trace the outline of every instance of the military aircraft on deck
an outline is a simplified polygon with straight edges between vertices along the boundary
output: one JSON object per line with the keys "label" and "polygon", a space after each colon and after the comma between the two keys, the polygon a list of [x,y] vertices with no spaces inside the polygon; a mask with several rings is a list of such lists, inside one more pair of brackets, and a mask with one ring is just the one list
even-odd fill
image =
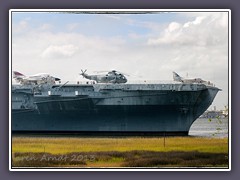
{"label": "military aircraft on deck", "polygon": [[186,79],[180,76],[175,72],[173,72],[173,77],[174,81],[182,82],[183,83],[206,83],[206,81],[205,81],[200,78]]}
{"label": "military aircraft on deck", "polygon": [[85,74],[87,70],[81,70],[82,73],[80,73],[84,78],[95,81],[98,83],[126,83],[127,81],[127,79],[124,74],[115,70],[109,71],[110,72],[103,71],[107,73],[106,74],[92,75]]}
{"label": "military aircraft on deck", "polygon": [[13,71],[13,78],[18,82],[21,84],[27,85],[32,84],[38,85],[41,84],[48,83],[52,83],[54,84],[57,80],[60,84],[60,80],[62,79],[55,77],[51,76],[50,74],[44,73],[35,74],[35,75],[26,76],[23,74],[19,72],[15,71]]}

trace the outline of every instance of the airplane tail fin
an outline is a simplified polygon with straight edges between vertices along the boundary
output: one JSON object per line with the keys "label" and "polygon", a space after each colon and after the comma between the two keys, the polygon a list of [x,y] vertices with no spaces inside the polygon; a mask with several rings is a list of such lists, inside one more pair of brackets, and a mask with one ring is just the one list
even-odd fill
{"label": "airplane tail fin", "polygon": [[182,77],[180,76],[175,72],[173,72],[173,79],[174,81],[183,82]]}
{"label": "airplane tail fin", "polygon": [[13,71],[13,78],[17,78],[24,77],[26,76],[21,73],[16,71]]}

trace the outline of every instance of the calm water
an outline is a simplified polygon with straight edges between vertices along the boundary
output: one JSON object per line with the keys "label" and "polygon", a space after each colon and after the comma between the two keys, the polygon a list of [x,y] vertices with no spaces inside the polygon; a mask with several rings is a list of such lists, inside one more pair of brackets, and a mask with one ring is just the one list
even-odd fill
{"label": "calm water", "polygon": [[219,138],[228,137],[228,118],[212,119],[211,120],[203,118],[198,118],[193,124],[190,129],[189,135],[192,136],[209,137],[217,137]]}

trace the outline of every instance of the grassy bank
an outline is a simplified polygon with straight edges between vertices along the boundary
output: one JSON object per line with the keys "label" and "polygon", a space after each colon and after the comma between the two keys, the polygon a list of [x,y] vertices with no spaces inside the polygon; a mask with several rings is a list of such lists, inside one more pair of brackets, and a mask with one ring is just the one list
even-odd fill
{"label": "grassy bank", "polygon": [[143,138],[139,137],[119,138],[84,138],[76,137],[78,138],[70,137],[66,138],[62,137],[13,137],[12,142],[12,148],[13,152],[45,152],[53,154],[59,154],[75,152],[85,152],[108,151],[117,151],[121,152],[126,151],[140,150],[151,151],[165,152],[172,151],[194,151],[205,152],[224,153],[228,153],[228,139],[226,138],[221,139],[213,138],[205,138],[183,137],[173,137],[165,138],[165,148],[164,145],[164,138],[157,138],[151,137]]}
{"label": "grassy bank", "polygon": [[165,138],[165,143],[163,138],[150,137],[144,138],[138,137],[116,138],[94,138],[72,137],[13,137],[12,140],[13,166],[42,167],[64,166],[79,167],[170,167],[206,167],[227,166],[228,162],[228,139],[185,137],[171,137]]}

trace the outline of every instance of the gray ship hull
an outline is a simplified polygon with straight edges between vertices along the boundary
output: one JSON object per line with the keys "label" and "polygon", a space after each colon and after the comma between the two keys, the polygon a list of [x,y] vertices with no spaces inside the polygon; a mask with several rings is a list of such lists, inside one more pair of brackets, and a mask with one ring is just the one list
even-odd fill
{"label": "gray ship hull", "polygon": [[53,87],[35,94],[31,90],[15,88],[12,92],[12,132],[56,132],[88,134],[94,133],[107,134],[118,134],[123,135],[127,134],[138,135],[145,135],[149,134],[158,135],[187,135],[192,124],[211,104],[219,89],[214,87],[208,87],[204,85],[184,85],[180,84],[172,85],[127,85],[105,86],[101,85],[77,86],[68,86],[62,87],[61,91],[53,90],[59,87]]}

